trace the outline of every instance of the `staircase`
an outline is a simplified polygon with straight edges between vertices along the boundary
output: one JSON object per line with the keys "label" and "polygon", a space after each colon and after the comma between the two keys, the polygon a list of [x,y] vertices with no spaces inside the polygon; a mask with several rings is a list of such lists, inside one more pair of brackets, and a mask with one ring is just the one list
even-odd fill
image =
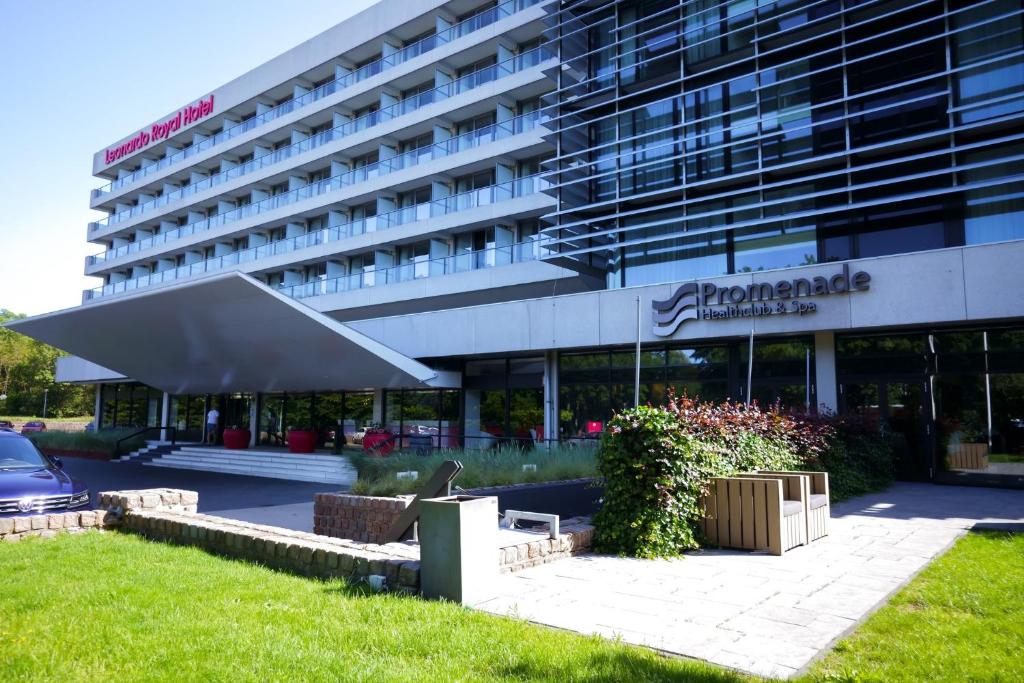
{"label": "staircase", "polygon": [[120,462],[128,462],[128,461],[145,463],[163,455],[168,453],[181,446],[176,446],[167,441],[162,441],[146,440],[146,446],[115,459]]}
{"label": "staircase", "polygon": [[349,486],[355,482],[357,475],[348,458],[341,456],[312,454],[294,454],[279,450],[268,451],[227,449],[220,447],[192,446],[181,446],[143,463],[148,466],[207,471],[261,477],[345,485]]}

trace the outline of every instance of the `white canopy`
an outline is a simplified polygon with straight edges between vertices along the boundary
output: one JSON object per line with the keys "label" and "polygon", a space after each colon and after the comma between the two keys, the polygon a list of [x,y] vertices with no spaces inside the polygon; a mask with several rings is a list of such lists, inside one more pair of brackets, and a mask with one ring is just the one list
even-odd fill
{"label": "white canopy", "polygon": [[278,292],[247,275],[234,271],[101,300],[81,306],[8,323],[10,328],[155,388],[175,394],[196,393],[298,391],[380,388],[450,387],[459,385],[457,373],[438,372]]}

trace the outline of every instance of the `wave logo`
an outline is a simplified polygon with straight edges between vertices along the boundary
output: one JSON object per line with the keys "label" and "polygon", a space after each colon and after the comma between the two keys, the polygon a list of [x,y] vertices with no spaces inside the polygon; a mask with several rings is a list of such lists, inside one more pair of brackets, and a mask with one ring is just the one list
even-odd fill
{"label": "wave logo", "polygon": [[665,337],[670,336],[687,320],[693,320],[698,318],[698,283],[687,283],[679,287],[669,299],[661,301],[657,300],[652,301],[653,314],[652,315],[654,335]]}

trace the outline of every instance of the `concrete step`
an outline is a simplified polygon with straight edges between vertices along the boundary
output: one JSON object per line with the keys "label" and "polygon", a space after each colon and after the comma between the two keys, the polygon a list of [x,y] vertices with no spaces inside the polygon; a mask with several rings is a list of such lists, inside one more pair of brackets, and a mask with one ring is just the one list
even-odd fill
{"label": "concrete step", "polygon": [[[292,480],[351,485],[358,475],[349,460],[342,456],[293,454],[277,451],[240,450],[190,446],[186,446],[163,452],[143,463],[148,466],[216,472]],[[162,452],[165,447],[158,447]]]}
{"label": "concrete step", "polygon": [[172,450],[174,454],[204,459],[210,459],[227,458],[244,460],[248,462],[274,462],[298,464],[309,464],[318,466],[331,465],[335,466],[350,465],[349,459],[343,456],[327,455],[293,454],[282,452],[275,452],[243,450],[183,447]]}
{"label": "concrete step", "polygon": [[214,458],[197,458],[190,455],[162,454],[160,459],[169,462],[196,463],[205,463],[235,466],[257,469],[264,468],[270,468],[280,471],[311,471],[318,472],[322,471],[344,473],[354,473],[355,469],[347,463],[284,463],[277,461],[246,460],[241,458],[218,457]]}
{"label": "concrete step", "polygon": [[135,461],[136,462],[147,462],[172,451],[175,447],[167,443],[159,445],[153,445],[144,447],[118,458],[119,462]]}
{"label": "concrete step", "polygon": [[285,474],[262,470],[256,470],[224,465],[216,465],[209,463],[164,463],[159,459],[144,464],[147,466],[215,472],[258,477],[281,479],[296,481],[304,481],[329,484],[350,485],[354,482],[355,477],[346,477],[322,473],[316,474],[293,472]]}
{"label": "concrete step", "polygon": [[235,467],[248,470],[263,470],[284,473],[326,473],[340,476],[355,475],[355,469],[348,465],[324,466],[319,466],[271,462],[258,462],[224,458],[212,459],[199,459],[188,456],[180,456],[176,454],[168,454],[160,457],[159,461],[164,464],[176,464],[189,465],[204,464],[212,466],[220,466]]}

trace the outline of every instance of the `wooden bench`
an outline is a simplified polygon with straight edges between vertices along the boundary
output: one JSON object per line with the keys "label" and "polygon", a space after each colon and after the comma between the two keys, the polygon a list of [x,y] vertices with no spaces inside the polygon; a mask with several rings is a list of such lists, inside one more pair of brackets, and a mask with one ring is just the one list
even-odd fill
{"label": "wooden bench", "polygon": [[753,550],[763,550],[779,556],[788,549],[807,543],[807,528],[805,514],[807,498],[807,479],[801,476],[752,474],[744,474],[739,476],[714,478],[709,482],[709,491],[701,498],[704,512],[702,528],[708,541],[717,546]]}
{"label": "wooden bench", "polygon": [[827,472],[777,471],[761,470],[761,474],[773,475],[777,474],[790,476],[795,475],[802,476],[807,479],[809,491],[805,513],[807,524],[807,541],[811,542],[828,535],[829,531],[830,509],[830,500],[828,474]]}
{"label": "wooden bench", "polygon": [[988,445],[984,443],[959,443],[947,445],[947,468],[952,469],[977,470],[985,469],[989,466],[988,451]]}

